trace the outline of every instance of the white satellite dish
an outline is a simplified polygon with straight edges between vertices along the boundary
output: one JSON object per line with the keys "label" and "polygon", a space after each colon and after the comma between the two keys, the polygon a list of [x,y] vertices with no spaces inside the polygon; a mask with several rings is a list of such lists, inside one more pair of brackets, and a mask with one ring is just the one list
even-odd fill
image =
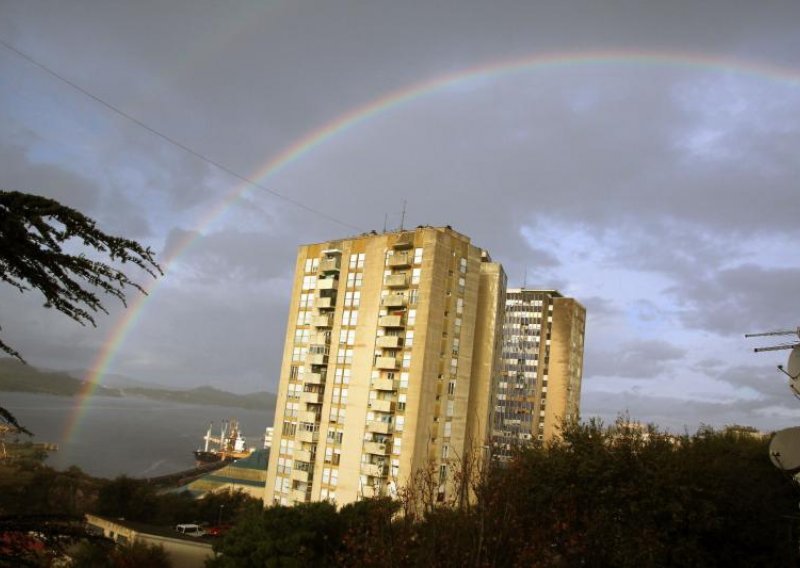
{"label": "white satellite dish", "polygon": [[769,455],[772,462],[778,468],[788,472],[793,473],[800,471],[800,427],[793,427],[775,432],[769,445]]}

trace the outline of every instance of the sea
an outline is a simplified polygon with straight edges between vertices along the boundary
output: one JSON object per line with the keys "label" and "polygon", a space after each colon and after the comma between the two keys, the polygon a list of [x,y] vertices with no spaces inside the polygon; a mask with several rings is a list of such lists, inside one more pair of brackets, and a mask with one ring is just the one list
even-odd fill
{"label": "sea", "polygon": [[[113,397],[93,396],[83,402],[79,425],[71,439],[66,439],[66,431],[78,404],[79,398],[15,392],[0,392],[0,405],[13,413],[18,422],[34,434],[32,441],[55,443],[59,448],[47,458],[46,464],[60,470],[75,466],[94,476],[112,478],[122,475],[139,478],[149,478],[190,469],[195,465],[193,451],[203,445],[203,437],[212,421],[215,435],[219,435],[219,427],[223,420],[237,419],[250,447],[262,448],[265,428],[273,423],[274,409],[252,410],[231,407],[183,404],[133,397]],[[31,438],[20,436],[23,441]]]}

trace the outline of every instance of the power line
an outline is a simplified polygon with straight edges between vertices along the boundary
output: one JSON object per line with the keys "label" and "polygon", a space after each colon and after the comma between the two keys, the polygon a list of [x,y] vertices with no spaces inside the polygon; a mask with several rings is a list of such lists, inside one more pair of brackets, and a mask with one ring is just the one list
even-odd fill
{"label": "power line", "polygon": [[89,91],[1,39],[0,45],[35,66],[120,116],[137,125],[141,128],[158,137],[170,144],[228,174],[233,177],[250,185],[263,190],[275,197],[304,210],[317,215],[345,227],[359,231],[363,231],[363,229],[348,223],[277,192],[249,178],[214,160],[194,149],[152,127],[121,109]]}

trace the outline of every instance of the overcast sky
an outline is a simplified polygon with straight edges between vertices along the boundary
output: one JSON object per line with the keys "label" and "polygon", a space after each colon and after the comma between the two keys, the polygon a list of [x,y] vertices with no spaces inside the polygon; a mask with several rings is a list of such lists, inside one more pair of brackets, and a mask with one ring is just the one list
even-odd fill
{"label": "overcast sky", "polygon": [[[797,425],[800,408],[777,369],[789,352],[754,354],[751,348],[775,342],[744,340],[744,333],[800,326],[797,295],[800,290],[800,5],[796,2],[441,2],[231,1],[44,2],[0,0],[0,40],[74,84],[160,133],[273,191],[325,214],[315,214],[254,186],[210,223],[203,222],[242,182],[127,119],[0,45],[0,187],[51,196],[94,217],[103,230],[145,242],[167,260],[172,246],[196,232],[194,243],[170,263],[110,361],[109,372],[176,387],[208,384],[240,392],[276,389],[296,246],[398,224],[406,200],[406,226],[450,224],[503,263],[511,285],[554,287],[584,303],[588,311],[582,414],[612,419],[620,412],[673,429],[740,422],[766,429]],[[37,293],[22,294],[0,287],[2,335],[35,366],[59,369],[89,369],[125,312],[111,298],[97,328],[82,328],[62,315],[44,309]],[[465,78],[409,99],[341,130],[265,179],[259,177],[267,162],[332,122],[401,90],[475,68],[569,53],[577,63],[527,67]],[[601,57],[611,50],[645,57]]]}

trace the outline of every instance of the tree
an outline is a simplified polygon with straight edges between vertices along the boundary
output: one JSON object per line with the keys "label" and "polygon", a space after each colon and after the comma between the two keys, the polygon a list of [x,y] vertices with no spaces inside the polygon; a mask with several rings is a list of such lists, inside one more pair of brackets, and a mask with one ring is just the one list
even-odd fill
{"label": "tree", "polygon": [[[106,234],[97,228],[94,220],[52,199],[14,191],[0,191],[0,279],[23,292],[33,289],[39,290],[45,297],[45,306],[54,308],[81,324],[95,325],[94,314],[98,312],[108,313],[98,294],[110,295],[125,303],[127,289],[133,288],[145,294],[142,286],[129,278],[126,273],[110,264],[67,251],[76,240],[106,256],[114,263],[132,264],[154,277],[162,273],[151,250],[131,240]],[[0,339],[0,350],[21,360],[21,355]]]}

